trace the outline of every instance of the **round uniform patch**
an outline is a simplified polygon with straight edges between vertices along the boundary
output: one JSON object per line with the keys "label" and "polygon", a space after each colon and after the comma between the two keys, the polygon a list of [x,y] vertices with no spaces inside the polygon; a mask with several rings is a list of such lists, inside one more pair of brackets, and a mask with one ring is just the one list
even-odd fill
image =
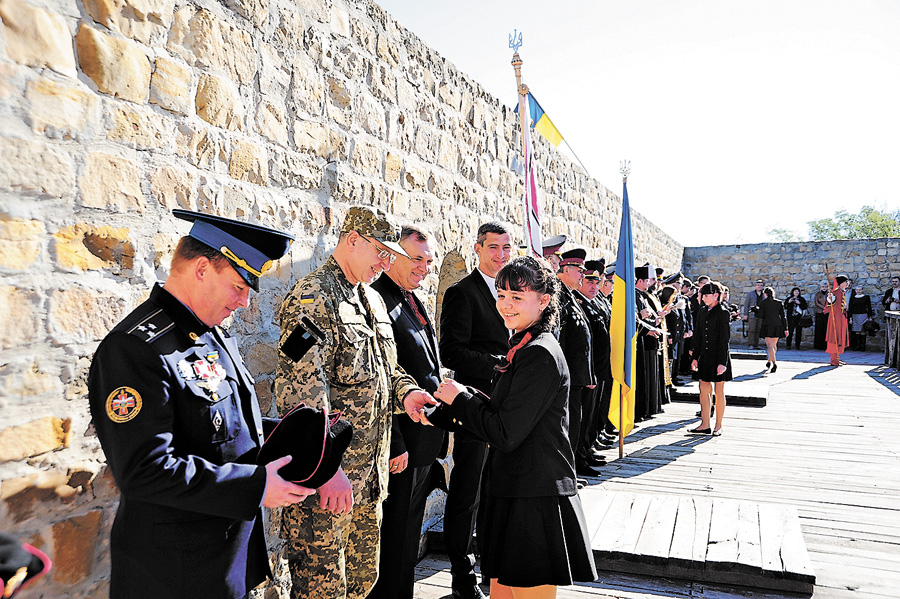
{"label": "round uniform patch", "polygon": [[108,416],[113,422],[122,423],[130,421],[141,411],[142,401],[140,394],[132,388],[128,387],[119,387],[110,394],[106,401],[106,411]]}

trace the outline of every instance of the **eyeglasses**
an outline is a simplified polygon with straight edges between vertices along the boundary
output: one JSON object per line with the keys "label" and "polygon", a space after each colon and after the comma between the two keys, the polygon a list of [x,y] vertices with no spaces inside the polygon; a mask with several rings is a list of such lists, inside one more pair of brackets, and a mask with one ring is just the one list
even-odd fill
{"label": "eyeglasses", "polygon": [[397,257],[394,253],[389,250],[385,249],[381,249],[373,242],[368,239],[364,236],[360,235],[360,237],[375,248],[378,252],[377,256],[379,260],[383,260],[388,259],[390,264],[394,263]]}

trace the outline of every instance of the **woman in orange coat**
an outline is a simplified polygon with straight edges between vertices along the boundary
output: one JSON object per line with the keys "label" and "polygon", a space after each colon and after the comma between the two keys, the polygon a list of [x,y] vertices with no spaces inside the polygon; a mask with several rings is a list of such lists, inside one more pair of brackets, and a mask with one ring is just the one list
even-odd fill
{"label": "woman in orange coat", "polygon": [[846,291],[850,283],[849,279],[845,276],[837,276],[834,281],[837,286],[826,298],[826,306],[824,311],[828,318],[828,322],[826,334],[827,352],[830,356],[830,362],[832,366],[840,366],[839,354],[843,353],[849,341],[848,323],[846,313],[847,296]]}

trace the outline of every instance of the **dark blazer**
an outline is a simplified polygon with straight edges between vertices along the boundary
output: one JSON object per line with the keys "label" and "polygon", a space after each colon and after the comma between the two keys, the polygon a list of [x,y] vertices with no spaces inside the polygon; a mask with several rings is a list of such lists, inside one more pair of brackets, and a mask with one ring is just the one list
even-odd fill
{"label": "dark blazer", "polygon": [[[783,332],[788,329],[785,317],[784,304],[780,301],[773,298],[767,298],[759,303],[760,308],[757,316],[762,322],[762,326],[765,332],[777,330],[782,333],[777,337],[784,337]],[[763,336],[777,336],[775,335],[760,335]]]}
{"label": "dark blazer", "polygon": [[489,472],[484,479],[490,482],[488,492],[495,496],[507,497],[568,496],[576,493],[573,451],[569,443],[567,407],[569,390],[569,373],[565,358],[557,341],[551,333],[541,333],[517,351],[507,371],[500,374],[487,403],[469,393],[460,393],[451,406],[442,406],[466,429],[489,444]]}
{"label": "dark blazer", "polygon": [[[703,307],[699,310],[696,322],[692,358],[698,361],[698,375],[700,380],[710,382],[715,381],[732,380],[729,346],[730,332],[730,315],[727,309],[720,303],[710,309]],[[726,365],[726,372],[722,375],[717,375],[716,370],[718,365]]]}
{"label": "dark blazer", "polygon": [[[441,382],[440,363],[434,330],[430,321],[423,327],[402,294],[399,286],[385,273],[370,286],[384,299],[391,322],[397,349],[397,363],[427,392],[433,394]],[[391,439],[391,459],[409,451],[409,467],[429,466],[437,457],[443,444],[446,433],[440,429],[415,423],[405,414],[394,415]],[[421,301],[413,294],[419,310],[428,320],[427,312]]]}
{"label": "dark blazer", "polygon": [[560,303],[560,319],[559,344],[567,361],[570,374],[572,387],[584,387],[594,385],[598,382],[595,376],[592,349],[591,325],[587,316],[575,299],[574,293],[562,283],[559,297]]}
{"label": "dark blazer", "polygon": [[111,598],[242,598],[270,574],[260,506],[266,483],[266,468],[254,464],[262,435],[262,422],[251,376],[243,365],[235,340],[217,327],[210,329],[169,292],[156,285],[149,297],[107,335],[94,355],[88,379],[89,399],[93,422],[121,497],[111,533]]}
{"label": "dark blazer", "polygon": [[574,296],[577,302],[581,306],[591,325],[591,338],[594,372],[597,380],[605,380],[611,378],[610,363],[610,354],[611,350],[610,343],[609,328],[611,313],[601,302],[601,296],[597,296],[594,300],[590,300],[580,292],[575,291]]}
{"label": "dark blazer", "polygon": [[494,368],[507,353],[509,333],[496,308],[496,302],[483,277],[477,269],[446,290],[442,305],[439,348],[443,365],[455,371],[455,379],[462,384],[471,386],[486,393],[490,392],[492,379],[495,373]]}

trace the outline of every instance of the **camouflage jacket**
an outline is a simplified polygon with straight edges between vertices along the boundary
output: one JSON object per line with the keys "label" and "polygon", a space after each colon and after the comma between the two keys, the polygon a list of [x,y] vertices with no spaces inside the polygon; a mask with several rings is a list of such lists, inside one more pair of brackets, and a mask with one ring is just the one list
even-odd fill
{"label": "camouflage jacket", "polygon": [[353,485],[355,503],[360,505],[385,498],[387,493],[391,414],[402,411],[402,399],[409,392],[420,388],[415,381],[398,366],[396,348],[389,316],[381,296],[365,284],[351,285],[334,259],[330,257],[327,262],[297,283],[282,304],[280,346],[297,325],[299,318],[305,314],[325,332],[326,341],[308,352],[297,364],[280,352],[275,392],[279,413],[283,415],[299,402],[331,411],[341,411],[354,427],[353,439],[343,458],[342,467]]}

